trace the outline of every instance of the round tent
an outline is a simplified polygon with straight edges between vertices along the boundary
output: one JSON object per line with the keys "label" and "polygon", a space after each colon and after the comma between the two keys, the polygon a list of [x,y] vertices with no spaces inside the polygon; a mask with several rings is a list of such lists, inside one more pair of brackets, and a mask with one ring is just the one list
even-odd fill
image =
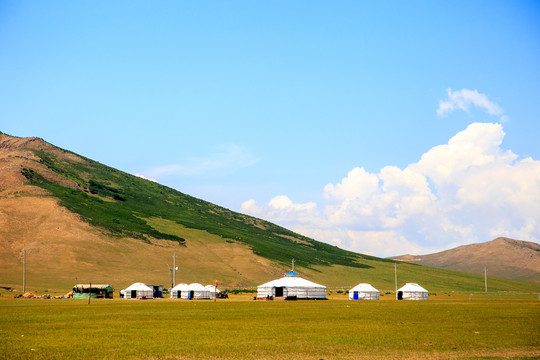
{"label": "round tent", "polygon": [[198,283],[193,283],[189,285],[187,289],[188,293],[187,294],[187,298],[191,300],[198,299],[209,299],[211,298],[210,293],[210,291],[202,285]]}
{"label": "round tent", "polygon": [[198,283],[192,283],[188,285],[186,284],[180,284],[175,287],[171,290],[171,298],[177,298],[193,300],[204,299],[211,299],[213,295],[207,288],[202,285]]}
{"label": "round tent", "polygon": [[349,300],[379,300],[379,291],[371,285],[366,283],[361,283],[349,290]]}
{"label": "round tent", "polygon": [[210,297],[213,298],[222,291],[218,289],[213,285],[206,285],[205,287],[210,293]]}
{"label": "round tent", "polygon": [[187,298],[187,294],[188,284],[184,283],[182,283],[175,286],[175,287],[170,290],[170,297],[173,298],[182,298],[182,297],[185,293],[185,298]]}
{"label": "round tent", "polygon": [[428,300],[428,291],[419,285],[415,283],[407,283],[398,290],[396,295],[398,300]]}
{"label": "round tent", "polygon": [[152,288],[148,286],[143,283],[135,283],[133,284],[127,288],[121,291],[124,295],[124,298],[129,299],[153,299],[153,292],[154,294],[153,288]]}
{"label": "round tent", "polygon": [[302,278],[295,272],[291,271],[283,277],[263,284],[257,287],[257,298],[261,299],[326,299],[326,287],[307,280]]}

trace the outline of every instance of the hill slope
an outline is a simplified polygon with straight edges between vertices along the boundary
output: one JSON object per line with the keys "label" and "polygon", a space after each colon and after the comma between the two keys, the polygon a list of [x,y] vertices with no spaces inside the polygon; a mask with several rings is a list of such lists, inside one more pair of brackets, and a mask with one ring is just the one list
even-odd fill
{"label": "hill slope", "polygon": [[393,257],[391,259],[433,267],[444,269],[448,269],[479,274],[484,274],[484,267],[488,268],[488,274],[499,277],[540,283],[540,245],[532,242],[522,241],[501,237],[488,242],[461,246],[456,248],[433,254],[417,256],[408,255]]}
{"label": "hill slope", "polygon": [[[150,181],[136,177],[54,146],[38,138],[17,138],[0,133],[0,285],[21,285],[22,279],[22,249],[26,247],[27,285],[31,288],[69,288],[75,282],[107,282],[119,289],[136,281],[170,285],[170,275],[167,265],[172,265],[173,252],[177,255],[176,263],[179,267],[177,282],[192,282],[211,283],[217,279],[223,286],[236,287],[253,286],[272,279],[288,271],[291,258],[295,258],[299,270],[304,277],[329,286],[351,287],[360,282],[370,282],[380,289],[393,289],[393,261],[354,253],[310,239],[265,221],[231,211]],[[400,267],[400,282],[420,282],[432,290],[449,289],[471,291],[480,290],[483,282],[479,276],[425,268],[403,263]],[[498,279],[493,282],[500,290],[534,291],[533,284]]]}

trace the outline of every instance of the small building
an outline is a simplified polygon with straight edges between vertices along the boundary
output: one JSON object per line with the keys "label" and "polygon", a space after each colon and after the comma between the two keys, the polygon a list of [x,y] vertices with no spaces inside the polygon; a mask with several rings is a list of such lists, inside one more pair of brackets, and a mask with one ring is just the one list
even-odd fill
{"label": "small building", "polygon": [[415,283],[407,283],[398,290],[396,296],[397,300],[428,300],[428,291],[419,285]]}
{"label": "small building", "polygon": [[361,283],[349,290],[349,300],[379,300],[380,292],[376,288],[371,285],[367,283]]}
{"label": "small building", "polygon": [[114,290],[110,285],[106,284],[76,284],[73,288],[73,298],[83,298],[88,299],[89,295],[92,298],[107,298],[112,299]]}
{"label": "small building", "polygon": [[153,297],[156,298],[163,298],[163,292],[164,286],[162,285],[147,285],[147,286],[152,288],[153,290]]}
{"label": "small building", "polygon": [[134,283],[127,288],[121,291],[123,298],[130,299],[153,299],[154,289],[148,286],[143,283]]}
{"label": "small building", "polygon": [[191,300],[200,299],[211,299],[210,291],[201,284],[199,283],[193,283],[188,285],[187,292],[187,299]]}
{"label": "small building", "polygon": [[287,300],[308,299],[326,299],[326,287],[302,278],[298,274],[293,271],[291,271],[281,278],[268,282],[257,287],[257,299]]}

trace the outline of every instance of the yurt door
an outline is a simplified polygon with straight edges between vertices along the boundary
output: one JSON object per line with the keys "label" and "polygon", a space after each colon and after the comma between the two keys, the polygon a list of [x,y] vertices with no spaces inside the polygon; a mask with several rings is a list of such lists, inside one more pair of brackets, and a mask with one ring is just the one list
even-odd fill
{"label": "yurt door", "polygon": [[397,298],[399,300],[403,300],[403,293],[402,291],[398,291]]}
{"label": "yurt door", "polygon": [[275,297],[283,297],[283,287],[276,287],[275,290]]}
{"label": "yurt door", "polygon": [[188,295],[188,299],[193,300],[194,298],[194,292],[196,291],[191,290],[193,291],[189,291]]}
{"label": "yurt door", "polygon": [[137,291],[135,290],[131,290],[131,298],[137,298]]}
{"label": "yurt door", "polygon": [[177,298],[181,298],[181,291],[177,291]]}
{"label": "yurt door", "polygon": [[354,300],[358,300],[359,298],[358,292],[356,291],[355,290],[353,297]]}

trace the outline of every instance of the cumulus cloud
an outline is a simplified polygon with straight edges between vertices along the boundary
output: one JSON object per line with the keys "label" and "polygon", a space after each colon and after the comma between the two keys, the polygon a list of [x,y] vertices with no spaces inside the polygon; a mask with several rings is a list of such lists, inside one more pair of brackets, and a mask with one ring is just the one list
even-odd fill
{"label": "cumulus cloud", "polygon": [[458,91],[452,91],[452,89],[447,89],[448,99],[439,101],[439,107],[437,110],[437,115],[442,116],[457,109],[469,112],[470,108],[474,106],[482,109],[490,115],[497,116],[501,116],[504,121],[507,117],[503,115],[503,110],[495,103],[489,100],[485,94],[480,93],[476,90],[463,89]]}
{"label": "cumulus cloud", "polygon": [[242,146],[234,144],[220,144],[211,154],[186,159],[179,163],[166,165],[148,170],[146,173],[155,178],[159,178],[175,176],[180,177],[189,177],[206,176],[219,177],[224,176],[243,168],[256,164],[258,160],[249,150]]}
{"label": "cumulus cloud", "polygon": [[259,207],[255,200],[253,199],[246,201],[241,205],[241,212],[257,216],[261,215],[267,218],[271,217],[275,223],[285,223],[290,219],[294,219],[295,222],[299,224],[309,222],[311,222],[313,218],[318,217],[316,210],[316,202],[310,202],[303,204],[295,204],[287,196],[281,195],[282,196],[277,196],[270,200],[267,206]]}
{"label": "cumulus cloud", "polygon": [[242,205],[243,212],[273,221],[307,236],[355,251],[381,256],[399,255],[405,253],[419,254],[442,250],[464,244],[490,240],[498,236],[507,236],[537,242],[540,238],[540,181],[540,162],[531,158],[520,159],[516,154],[501,147],[505,135],[502,125],[491,123],[473,123],[450,139],[447,144],[436,146],[423,154],[419,161],[411,164],[403,169],[393,166],[386,166],[377,173],[371,173],[360,167],[352,169],[339,183],[326,185],[323,190],[324,203],[319,206],[315,203],[296,204],[286,196],[278,196],[265,205],[259,206],[252,199]]}
{"label": "cumulus cloud", "polygon": [[135,175],[136,177],[140,177],[140,178],[154,182],[156,182],[157,184],[158,181],[154,179],[145,177],[145,176],[139,173],[136,173]]}

